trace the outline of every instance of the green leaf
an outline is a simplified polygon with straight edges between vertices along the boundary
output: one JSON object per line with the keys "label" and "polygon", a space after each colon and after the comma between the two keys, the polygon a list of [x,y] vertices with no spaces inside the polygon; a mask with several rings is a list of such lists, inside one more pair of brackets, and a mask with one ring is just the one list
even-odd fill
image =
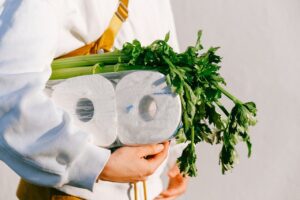
{"label": "green leaf", "polygon": [[[128,64],[153,67],[165,75],[167,83],[173,92],[178,94],[180,98],[182,106],[182,121],[183,127],[178,130],[177,141],[186,142],[191,142],[183,152],[182,156],[178,159],[181,171],[191,176],[195,176],[197,172],[196,163],[195,143],[206,142],[212,144],[223,144],[219,157],[223,173],[233,168],[237,160],[237,153],[235,146],[241,141],[246,143],[248,150],[248,156],[251,155],[252,146],[248,132],[250,126],[256,125],[256,105],[252,102],[243,103],[219,85],[225,84],[225,80],[219,73],[221,66],[219,65],[222,59],[217,53],[219,47],[212,47],[205,51],[201,43],[202,31],[198,31],[197,40],[195,46],[190,46],[182,53],[175,52],[167,43],[170,38],[170,33],[167,33],[164,40],[157,40],[146,47],[142,47],[139,41],[135,40],[131,43],[126,43],[121,51],[127,56],[131,58]],[[219,101],[224,95],[235,103],[230,112]],[[224,115],[219,112],[215,105],[226,114]]]}
{"label": "green leaf", "polygon": [[170,32],[168,32],[165,36],[164,41],[167,42],[169,41],[170,37]]}
{"label": "green leaf", "polygon": [[202,44],[201,44],[202,30],[199,30],[197,36],[197,41],[195,46],[196,50],[202,50],[203,48]]}

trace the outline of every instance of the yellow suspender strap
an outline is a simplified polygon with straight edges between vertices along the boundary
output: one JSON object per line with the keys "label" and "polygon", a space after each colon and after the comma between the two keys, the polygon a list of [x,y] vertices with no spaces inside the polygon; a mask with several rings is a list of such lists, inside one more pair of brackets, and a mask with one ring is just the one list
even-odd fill
{"label": "yellow suspender strap", "polygon": [[99,38],[95,41],[77,49],[66,54],[58,58],[62,58],[76,56],[81,55],[96,54],[101,49],[106,52],[111,50],[112,46],[113,48],[114,41],[121,27],[123,22],[127,19],[128,15],[128,6],[129,0],[119,0],[119,5],[110,22],[107,29],[104,32],[100,38]]}

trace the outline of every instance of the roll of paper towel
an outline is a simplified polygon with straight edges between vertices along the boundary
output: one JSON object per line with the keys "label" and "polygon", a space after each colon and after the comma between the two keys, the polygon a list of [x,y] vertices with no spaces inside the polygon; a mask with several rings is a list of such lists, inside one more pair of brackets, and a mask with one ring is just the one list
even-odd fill
{"label": "roll of paper towel", "polygon": [[68,79],[54,86],[53,89],[52,98],[54,102],[68,113],[69,113],[74,124],[76,126],[83,131],[92,134],[93,141],[97,146],[108,147],[117,139],[117,119],[115,93],[112,83],[101,75],[89,75],[87,76],[81,76]]}
{"label": "roll of paper towel", "polygon": [[166,84],[164,75],[158,72],[148,71],[137,71],[129,74],[122,78],[118,83],[116,87],[117,112],[118,114],[118,136],[121,143],[125,145],[148,144],[161,142],[166,140],[173,136],[179,125],[181,118],[181,105],[179,96],[171,92],[171,89]]}

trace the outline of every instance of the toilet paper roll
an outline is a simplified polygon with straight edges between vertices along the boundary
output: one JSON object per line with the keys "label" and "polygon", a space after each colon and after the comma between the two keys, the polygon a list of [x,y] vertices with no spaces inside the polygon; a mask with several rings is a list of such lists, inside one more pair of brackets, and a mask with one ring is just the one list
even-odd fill
{"label": "toilet paper roll", "polygon": [[68,113],[76,126],[84,132],[91,133],[93,142],[98,146],[107,147],[111,145],[117,138],[117,119],[115,93],[113,85],[110,81],[100,75],[89,75],[87,76],[81,76],[68,79],[65,81],[53,86],[52,98],[54,102]]}
{"label": "toilet paper roll", "polygon": [[118,136],[121,143],[127,145],[148,144],[161,142],[166,140],[173,136],[177,129],[181,119],[181,104],[179,96],[171,92],[171,89],[166,84],[164,75],[158,72],[146,71],[137,71],[129,74],[122,78],[118,83],[116,87],[117,112],[118,114]]}

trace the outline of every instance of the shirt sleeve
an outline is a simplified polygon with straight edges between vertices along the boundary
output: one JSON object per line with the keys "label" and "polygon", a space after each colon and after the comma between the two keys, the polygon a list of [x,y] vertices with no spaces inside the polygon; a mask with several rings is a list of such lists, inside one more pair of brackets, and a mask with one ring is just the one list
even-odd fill
{"label": "shirt sleeve", "polygon": [[96,180],[110,156],[110,150],[98,147],[90,142],[91,135],[76,128],[72,123],[68,114],[57,107],[43,92],[45,85],[51,74],[51,63],[54,58],[59,31],[59,21],[52,6],[48,1],[34,0],[7,0],[0,4],[0,158],[21,177],[35,184],[54,187],[60,187],[64,185],[69,185],[87,189],[91,191]]}

